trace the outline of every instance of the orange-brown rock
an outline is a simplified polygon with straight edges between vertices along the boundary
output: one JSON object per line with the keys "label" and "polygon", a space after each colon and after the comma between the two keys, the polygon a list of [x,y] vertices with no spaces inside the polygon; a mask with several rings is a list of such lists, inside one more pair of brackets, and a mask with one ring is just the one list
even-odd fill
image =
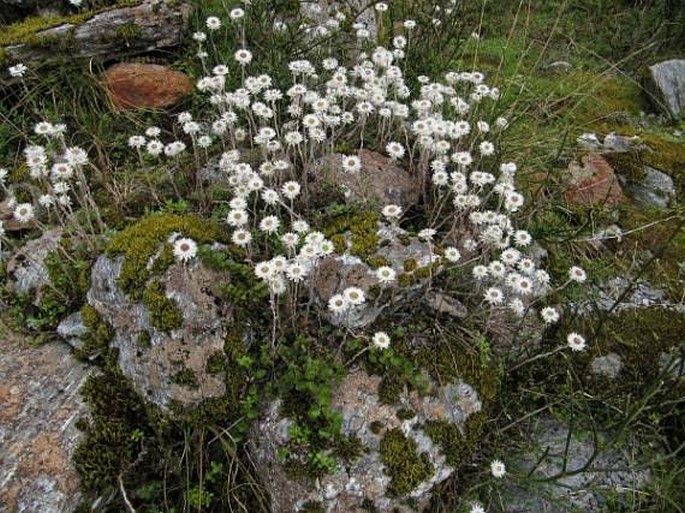
{"label": "orange-brown rock", "polygon": [[163,108],[172,106],[177,103],[193,89],[193,83],[187,75],[181,72],[172,70],[165,66],[154,64],[132,63],[121,63],[108,68],[103,75],[103,83],[113,104],[119,109],[144,108]]}
{"label": "orange-brown rock", "polygon": [[564,198],[569,204],[591,206],[616,206],[623,199],[623,193],[617,177],[609,163],[602,156],[595,154],[590,154],[582,157],[582,166],[575,161],[568,167],[571,177],[567,189],[564,194]]}

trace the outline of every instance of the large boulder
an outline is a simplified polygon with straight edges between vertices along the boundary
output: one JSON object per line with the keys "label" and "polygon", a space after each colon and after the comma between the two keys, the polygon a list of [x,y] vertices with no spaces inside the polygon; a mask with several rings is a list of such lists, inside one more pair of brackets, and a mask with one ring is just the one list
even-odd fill
{"label": "large boulder", "polygon": [[658,109],[668,116],[676,120],[681,118],[685,107],[685,59],[673,59],[654,64],[648,68],[647,87],[651,94],[650,97],[654,102]]}
{"label": "large boulder", "polygon": [[190,11],[189,5],[183,2],[167,3],[156,3],[149,0],[138,5],[117,7],[94,13],[91,17],[79,24],[71,23],[67,17],[63,23],[54,24],[31,35],[31,41],[17,40],[0,48],[9,61],[16,61],[29,65],[53,60],[59,56],[96,58],[105,61],[176,46],[180,44],[186,21]]}
{"label": "large boulder", "polygon": [[193,407],[205,399],[223,396],[227,389],[222,374],[211,373],[207,366],[211,358],[223,357],[224,344],[232,322],[232,308],[223,302],[217,301],[212,291],[217,283],[228,281],[228,277],[197,262],[187,265],[176,263],[169,266],[159,278],[151,281],[142,296],[148,300],[133,300],[119,285],[118,281],[124,261],[124,256],[113,258],[102,254],[94,264],[91,277],[91,287],[87,295],[88,303],[114,332],[109,346],[118,350],[118,363],[123,374],[129,378],[140,395],[163,409],[168,409],[173,403],[186,407]]}
{"label": "large boulder", "polygon": [[611,496],[641,489],[650,478],[649,471],[634,464],[634,460],[638,447],[633,439],[621,444],[608,445],[608,433],[594,433],[571,429],[564,423],[550,416],[543,416],[530,434],[530,444],[517,454],[510,457],[510,468],[522,475],[529,475],[535,487],[527,487],[523,484],[507,484],[503,493],[505,507],[503,511],[510,513],[527,513],[533,511],[552,511],[560,513],[579,511],[594,513],[605,511],[604,507]]}
{"label": "large boulder", "polygon": [[[340,467],[333,473],[311,481],[289,477],[278,455],[283,448],[288,446],[290,429],[294,421],[280,415],[280,401],[272,402],[251,430],[248,444],[251,457],[271,499],[273,513],[299,511],[305,503],[317,503],[328,513],[359,513],[367,511],[370,503],[380,513],[395,511],[406,512],[415,510],[407,506],[408,498],[418,506],[418,510],[427,505],[432,487],[449,477],[454,471],[440,445],[429,434],[427,423],[434,422],[455,426],[465,437],[474,436],[469,431],[477,428],[469,425],[469,417],[481,411],[482,403],[475,390],[463,381],[439,386],[432,383],[430,393],[421,396],[415,391],[402,393],[396,407],[381,403],[379,396],[380,377],[369,375],[361,370],[353,370],[333,392],[332,408],[342,414],[342,434],[357,438],[365,449],[364,453],[344,468]],[[405,441],[415,452],[396,455],[402,461],[421,460],[426,466],[425,477],[398,493],[398,482],[403,478],[388,457],[391,440]]]}
{"label": "large boulder", "polygon": [[[76,426],[77,420],[88,412],[78,391],[90,373],[88,367],[74,359],[67,346],[60,343],[50,343],[37,347],[4,335],[0,360],[0,453],[0,511],[11,513],[72,513],[80,501],[79,480],[70,459],[78,443],[79,432]],[[3,334],[9,333],[2,326]]]}
{"label": "large boulder", "polygon": [[307,171],[314,178],[313,185],[314,192],[327,190],[331,187],[337,188],[342,192],[346,202],[362,202],[375,206],[381,206],[389,204],[396,204],[406,208],[412,206],[418,202],[421,188],[421,182],[419,178],[400,166],[397,162],[390,159],[379,153],[364,149],[358,151],[361,162],[361,169],[356,173],[345,172],[342,167],[343,154],[335,153],[320,159]]}

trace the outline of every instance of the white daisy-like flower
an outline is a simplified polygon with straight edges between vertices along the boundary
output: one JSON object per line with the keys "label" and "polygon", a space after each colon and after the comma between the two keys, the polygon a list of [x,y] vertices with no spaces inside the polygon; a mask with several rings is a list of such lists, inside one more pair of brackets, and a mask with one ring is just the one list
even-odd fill
{"label": "white daisy-like flower", "polygon": [[284,183],[281,189],[282,192],[285,197],[290,200],[294,200],[300,193],[301,187],[299,183],[295,181],[289,181]]}
{"label": "white daisy-like flower", "polygon": [[294,232],[286,232],[280,237],[281,243],[288,249],[295,249],[299,241],[299,235]]}
{"label": "white daisy-like flower", "polygon": [[135,135],[128,138],[128,146],[132,148],[142,148],[146,143],[145,136]]}
{"label": "white daisy-like flower", "polygon": [[244,10],[240,8],[235,8],[230,11],[229,16],[232,20],[237,20],[243,18],[245,14]]}
{"label": "white daisy-like flower", "polygon": [[194,258],[197,254],[197,243],[193,240],[189,238],[180,238],[174,242],[173,250],[173,254],[176,259],[184,263],[185,263]]}
{"label": "white daisy-like flower", "polygon": [[244,66],[250,63],[252,59],[252,54],[249,50],[245,49],[239,49],[234,55],[235,60],[242,66]]}
{"label": "white daisy-like flower", "polygon": [[514,235],[514,241],[517,246],[525,247],[529,245],[532,241],[532,237],[527,231],[523,230],[517,230]]}
{"label": "white daisy-like flower", "polygon": [[22,63],[17,64],[17,65],[9,67],[8,70],[11,76],[15,78],[19,78],[24,76],[24,75],[28,69],[28,67]]}
{"label": "white daisy-like flower", "polygon": [[416,21],[412,20],[405,20],[403,23],[404,28],[408,30],[411,30],[415,28],[416,26]]}
{"label": "white daisy-like flower", "polygon": [[380,350],[386,350],[390,345],[391,340],[389,336],[384,331],[379,331],[374,334],[372,338],[372,342],[375,347]]}
{"label": "white daisy-like flower", "polygon": [[34,209],[31,203],[21,203],[16,205],[13,211],[13,216],[15,220],[21,224],[25,224],[28,223],[34,219]]}
{"label": "white daisy-like flower", "polygon": [[48,194],[43,194],[38,198],[38,202],[41,206],[45,208],[49,208],[53,206],[55,203],[55,199],[52,195]]}
{"label": "white daisy-like flower", "polygon": [[483,265],[477,265],[473,267],[472,273],[473,277],[477,280],[483,280],[488,276],[488,272],[489,272],[487,267]]}
{"label": "white daisy-like flower", "polygon": [[491,142],[487,141],[484,141],[480,143],[479,148],[480,154],[483,156],[488,156],[493,155],[495,151],[495,147],[494,146]]}
{"label": "white daisy-like flower", "polygon": [[250,244],[252,240],[252,236],[250,232],[244,229],[238,229],[233,232],[231,238],[232,242],[238,246],[242,247],[246,246]]}
{"label": "white daisy-like flower", "polygon": [[421,230],[420,230],[417,235],[419,239],[429,242],[432,241],[433,238],[437,231],[431,228],[426,228]]}
{"label": "white daisy-like flower", "polygon": [[263,232],[271,234],[277,232],[280,225],[280,220],[275,215],[271,215],[265,217],[260,221],[259,228]]}
{"label": "white daisy-like flower", "polygon": [[395,270],[391,267],[387,266],[383,266],[376,269],[375,274],[376,277],[381,284],[386,284],[394,282],[396,278],[396,274]]}
{"label": "white daisy-like flower", "polygon": [[297,220],[292,223],[292,230],[297,233],[306,233],[310,231],[310,227],[309,225],[306,221],[299,219],[301,220]]}
{"label": "white daisy-like flower", "polygon": [[347,173],[355,173],[359,172],[362,166],[361,159],[357,156],[352,155],[350,156],[342,156],[342,163],[343,171]]}
{"label": "white daisy-like flower", "polygon": [[357,287],[348,287],[343,291],[343,295],[350,305],[357,306],[363,304],[366,300],[366,298],[363,290]]}
{"label": "white daisy-like flower", "polygon": [[581,335],[575,332],[573,332],[568,334],[567,339],[567,344],[570,349],[575,352],[580,352],[586,349],[587,345],[585,338]]}
{"label": "white daisy-like flower", "polygon": [[221,20],[217,17],[215,16],[211,16],[206,19],[206,26],[209,30],[213,31],[218,30],[221,26]]}
{"label": "white daisy-like flower", "polygon": [[243,209],[234,209],[228,212],[226,221],[230,226],[239,227],[244,226],[249,220],[249,216],[247,211]]}
{"label": "white daisy-like flower", "polygon": [[270,279],[274,274],[273,264],[269,261],[262,261],[255,265],[254,272],[257,277],[265,281]]}
{"label": "white daisy-like flower", "polygon": [[495,306],[496,305],[501,305],[504,301],[504,294],[499,288],[495,287],[489,287],[484,293],[484,300],[491,305]]}
{"label": "white daisy-like flower", "polygon": [[328,304],[328,309],[335,314],[340,314],[344,312],[349,308],[350,304],[348,300],[341,294],[335,294],[329,299]]}
{"label": "white daisy-like flower", "polygon": [[392,205],[387,205],[383,208],[381,212],[383,216],[392,221],[397,220],[401,217],[402,212],[402,208],[398,205],[390,204]]}
{"label": "white daisy-like flower", "polygon": [[485,513],[485,509],[484,508],[480,503],[474,502],[475,503],[471,503],[469,513]]}
{"label": "white daisy-like flower", "polygon": [[460,260],[461,256],[460,252],[454,247],[446,247],[444,250],[444,258],[450,262],[456,263]]}
{"label": "white daisy-like flower", "polygon": [[405,149],[403,145],[399,142],[391,141],[386,146],[386,150],[391,159],[394,160],[401,159],[405,154]]}
{"label": "white daisy-like flower", "polygon": [[569,269],[568,275],[569,273],[569,279],[578,283],[582,283],[586,281],[587,277],[586,272],[581,268],[577,266],[574,266]]}
{"label": "white daisy-like flower", "polygon": [[555,308],[551,307],[546,307],[541,310],[540,314],[544,322],[548,324],[556,323],[560,317],[559,312]]}
{"label": "white daisy-like flower", "polygon": [[307,267],[301,262],[295,261],[287,266],[286,271],[286,275],[288,279],[294,282],[302,282],[307,275]]}
{"label": "white daisy-like flower", "polygon": [[504,477],[506,473],[506,469],[505,465],[501,460],[495,459],[490,464],[490,471],[493,477],[500,479]]}

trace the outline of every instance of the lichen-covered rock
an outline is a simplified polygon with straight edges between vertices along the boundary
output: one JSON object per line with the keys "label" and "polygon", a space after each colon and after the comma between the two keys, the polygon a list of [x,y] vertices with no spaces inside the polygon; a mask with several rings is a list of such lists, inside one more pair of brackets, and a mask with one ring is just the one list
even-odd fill
{"label": "lichen-covered rock", "polygon": [[533,489],[523,488],[513,484],[507,486],[503,494],[506,513],[527,513],[533,511],[551,511],[562,513],[577,511],[592,513],[603,511],[602,505],[617,492],[633,493],[643,487],[650,477],[649,472],[634,465],[634,453],[637,449],[635,442],[624,443],[619,447],[606,444],[607,437],[606,433],[596,433],[596,440],[590,432],[570,431],[566,425],[549,416],[544,416],[530,435],[531,445],[509,459],[509,468],[522,474],[531,473],[531,477],[539,480]]}
{"label": "lichen-covered rock", "polygon": [[188,407],[193,406],[205,399],[222,396],[225,392],[225,384],[221,376],[208,373],[206,367],[209,359],[216,353],[222,354],[225,340],[232,321],[232,312],[228,306],[216,301],[211,291],[216,284],[228,278],[198,263],[183,265],[178,263],[170,265],[158,281],[152,280],[143,293],[143,300],[134,300],[121,289],[118,282],[124,260],[122,256],[112,258],[102,254],[92,268],[91,287],[87,295],[88,302],[114,331],[110,346],[118,349],[118,363],[124,375],[130,378],[139,394],[160,407],[168,408],[172,402]]}
{"label": "lichen-covered rock", "polygon": [[342,165],[343,154],[336,153],[318,160],[309,172],[313,178],[313,186],[315,190],[324,190],[328,187],[335,187],[341,190],[347,202],[364,202],[371,205],[378,206],[390,204],[396,204],[406,208],[417,203],[419,199],[421,184],[420,179],[401,167],[398,163],[376,152],[363,149],[358,152],[362,165],[360,170],[355,173],[344,172]]}
{"label": "lichen-covered rock", "polygon": [[48,62],[61,55],[67,55],[71,58],[86,57],[108,60],[134,55],[179,45],[190,10],[189,5],[183,2],[165,3],[154,4],[150,1],[145,1],[138,5],[109,8],[95,13],[84,21],[79,17],[78,23],[68,16],[64,22],[36,32],[27,37],[20,38],[0,48],[9,60],[22,62],[28,65],[39,62]]}
{"label": "lichen-covered rock", "polygon": [[682,115],[685,105],[685,59],[674,59],[655,64],[648,68],[649,74],[647,81],[647,87],[652,93],[651,97],[655,102],[658,109],[674,119],[679,119]]}
{"label": "lichen-covered rock", "polygon": [[0,357],[0,485],[0,511],[11,513],[72,513],[80,501],[79,479],[70,461],[80,435],[75,423],[87,411],[78,391],[90,372],[87,366],[75,360],[66,346],[60,343],[49,343],[38,347],[29,345],[4,335]]}
{"label": "lichen-covered rock", "polygon": [[670,202],[674,200],[676,196],[676,188],[673,180],[669,175],[651,167],[647,166],[645,169],[645,175],[643,179],[636,183],[630,183],[626,186],[626,190],[638,204],[659,209],[667,209]]}
{"label": "lichen-covered rock", "polygon": [[113,104],[119,109],[142,108],[163,108],[172,106],[177,103],[193,89],[193,83],[187,75],[181,72],[172,70],[165,66],[154,64],[132,63],[121,63],[108,68],[103,75],[103,82]]}
{"label": "lichen-covered rock", "polygon": [[[440,386],[432,383],[430,392],[422,396],[415,391],[402,393],[396,406],[383,405],[379,398],[380,377],[369,375],[360,370],[353,370],[333,392],[332,408],[342,414],[342,434],[359,438],[366,451],[348,465],[313,482],[289,477],[278,456],[279,449],[288,443],[292,420],[280,417],[280,401],[272,402],[252,428],[248,443],[251,456],[272,500],[273,513],[300,511],[305,503],[319,503],[327,513],[363,512],[370,502],[381,513],[396,511],[406,512],[415,510],[405,502],[411,498],[419,509],[427,504],[431,488],[451,475],[454,471],[435,432],[427,427],[445,424],[464,434],[470,429],[468,419],[481,410],[482,404],[475,390],[466,383],[457,382]],[[425,478],[412,482],[410,477],[397,474],[403,462],[411,458],[419,459],[426,462]],[[415,454],[391,454],[393,439],[405,440],[406,446],[414,449]],[[399,483],[412,483],[403,493],[398,493]]]}
{"label": "lichen-covered rock", "polygon": [[617,377],[623,367],[623,362],[620,356],[615,353],[610,353],[606,355],[594,358],[590,364],[590,369],[593,374],[613,379]]}
{"label": "lichen-covered rock", "polygon": [[[42,287],[49,284],[49,273],[44,261],[48,254],[56,250],[59,246],[62,234],[62,229],[52,229],[44,233],[40,238],[28,242],[7,262],[7,285],[12,292],[19,294],[26,294],[39,292]],[[35,304],[40,303],[40,298],[36,298]]]}
{"label": "lichen-covered rock", "polygon": [[[356,306],[341,314],[334,313],[327,310],[328,300],[335,294],[339,294],[349,287],[357,287],[363,290],[368,298],[372,289],[381,285],[371,266],[356,256],[346,254],[342,256],[324,258],[318,265],[312,279],[311,290],[317,303],[321,306],[325,318],[334,325],[355,328],[365,327],[374,322],[391,301],[391,295],[386,295],[381,301],[369,299],[364,304]],[[442,258],[433,252],[433,246],[414,237],[410,237],[408,245],[402,243],[394,236],[385,245],[378,249],[372,258],[381,258],[384,264],[392,268],[403,281],[389,284],[383,284],[382,288],[387,289],[392,288],[396,289],[392,297],[393,304],[397,305],[400,301],[407,301],[421,284],[426,282],[431,273],[437,273],[440,269],[436,266]]]}
{"label": "lichen-covered rock", "polygon": [[77,350],[83,348],[83,338],[87,333],[88,330],[84,323],[81,311],[71,314],[61,321],[57,328],[57,334],[63,338],[70,346]]}

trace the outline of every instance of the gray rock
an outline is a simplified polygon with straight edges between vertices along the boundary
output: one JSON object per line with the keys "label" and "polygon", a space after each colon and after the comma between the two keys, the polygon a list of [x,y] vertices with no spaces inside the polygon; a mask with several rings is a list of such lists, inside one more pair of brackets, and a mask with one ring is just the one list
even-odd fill
{"label": "gray rock", "polygon": [[625,136],[617,135],[614,131],[605,136],[602,145],[604,150],[614,152],[624,152],[633,149],[636,145],[640,144],[641,140],[639,136]]}
{"label": "gray rock", "polygon": [[649,67],[649,77],[647,83],[647,87],[652,93],[651,99],[655,102],[657,108],[665,114],[677,120],[681,118],[685,104],[685,59],[674,59],[655,64]]}
{"label": "gray rock", "polygon": [[[381,285],[372,268],[357,257],[346,254],[341,256],[325,258],[318,264],[311,281],[311,290],[317,303],[321,308],[323,316],[333,325],[354,328],[366,327],[375,321],[392,300],[392,304],[396,305],[403,301],[408,301],[429,278],[420,278],[416,284],[400,289],[393,283],[383,287],[397,289],[393,295],[385,294],[382,301],[368,301],[341,314],[332,313],[327,308],[328,300],[335,294],[342,293],[346,287],[357,287],[363,290],[368,297],[371,288]],[[416,263],[418,270],[441,260],[440,256],[432,252],[432,246],[413,236],[406,246],[391,235],[391,240],[377,251],[376,256],[386,257],[388,264],[399,274],[404,272],[404,263],[410,260]],[[434,269],[436,274],[442,269]]]}
{"label": "gray rock", "polygon": [[673,179],[665,173],[650,167],[645,167],[646,175],[644,179],[638,183],[628,184],[626,188],[636,202],[642,205],[663,209],[667,209],[671,201],[675,199],[676,195],[676,190]]}
{"label": "gray rock", "polygon": [[[150,313],[144,303],[131,300],[118,285],[117,280],[123,264],[123,256],[113,260],[104,255],[98,258],[92,269],[91,287],[87,295],[88,302],[113,329],[116,335],[110,345],[119,350],[119,365],[123,373],[130,378],[138,393],[165,410],[173,400],[184,406],[191,407],[205,399],[222,396],[225,392],[224,378],[220,375],[212,375],[207,372],[206,365],[210,355],[223,352],[224,342],[232,323],[232,311],[230,307],[215,304],[214,297],[211,292],[213,285],[219,282],[227,282],[229,278],[196,262],[185,266],[178,263],[171,265],[161,278],[167,297],[174,300],[183,314],[181,326],[168,333],[160,331],[152,325]],[[195,375],[196,386],[176,383],[174,378],[179,372],[189,370]],[[141,345],[141,336],[149,339],[149,343]]]}
{"label": "gray rock", "polygon": [[623,367],[623,362],[620,356],[615,353],[610,353],[604,356],[594,358],[591,363],[590,367],[593,374],[606,377],[613,379],[617,377]]}
{"label": "gray rock", "polygon": [[468,315],[468,311],[465,305],[455,298],[439,291],[431,290],[425,296],[424,300],[428,307],[439,313],[443,313],[456,318],[464,318]]}
{"label": "gray rock", "polygon": [[88,366],[75,360],[66,345],[59,343],[49,343],[40,346],[30,345],[13,337],[2,327],[4,335],[0,360],[0,451],[0,511],[18,513],[72,513],[80,501],[79,480],[70,459],[78,443],[79,432],[76,426],[77,420],[88,412],[78,391],[90,372]]}
{"label": "gray rock", "polygon": [[[390,406],[379,403],[378,388],[382,378],[371,376],[360,370],[353,370],[333,392],[332,408],[342,414],[342,434],[358,437],[368,450],[350,465],[320,479],[315,483],[293,480],[287,476],[277,455],[279,449],[288,443],[288,428],[293,424],[292,420],[279,417],[279,401],[271,403],[252,429],[248,444],[252,460],[270,495],[273,513],[297,511],[307,501],[321,502],[326,512],[361,512],[362,501],[367,497],[381,513],[397,510],[403,512],[410,511],[400,498],[387,497],[386,492],[391,480],[385,473],[379,450],[385,431],[397,428],[417,443],[417,452],[427,452],[435,469],[434,475],[407,495],[416,501],[419,510],[428,503],[432,487],[450,476],[454,470],[446,462],[440,450],[420,428],[421,423],[430,420],[444,420],[455,424],[464,432],[466,418],[481,410],[482,404],[475,390],[466,383],[460,382],[439,387],[432,383],[432,392],[422,397],[415,392],[402,394],[398,406]],[[409,420],[400,420],[397,415],[399,408],[412,409],[417,416]],[[383,427],[380,433],[374,433],[370,426],[374,423],[381,423]]]}
{"label": "gray rock", "polygon": [[64,24],[35,33],[37,38],[43,38],[52,44],[38,45],[29,45],[21,43],[3,47],[3,51],[9,60],[28,64],[53,60],[59,53],[60,44],[69,46],[68,54],[70,58],[80,57],[99,58],[105,60],[110,60],[179,45],[190,10],[188,4],[182,2],[172,5],[166,3],[154,5],[149,0],[139,5],[111,9],[94,15],[80,25]]}
{"label": "gray rock", "polygon": [[7,262],[7,285],[12,292],[19,294],[37,293],[34,299],[35,305],[40,302],[40,289],[49,284],[49,274],[44,262],[47,255],[58,248],[62,234],[62,229],[53,229],[44,233],[40,238],[28,242]]}
{"label": "gray rock", "polygon": [[529,489],[505,484],[504,501],[506,513],[527,513],[534,511],[565,513],[578,510],[588,513],[598,513],[608,498],[622,491],[638,490],[650,480],[649,471],[635,468],[632,455],[636,450],[636,442],[625,443],[619,448],[607,444],[608,436],[603,433],[597,433],[597,440],[589,433],[569,432],[568,426],[549,416],[544,416],[531,434],[531,445],[509,459],[510,468],[522,474],[530,473],[530,478],[542,480]]}
{"label": "gray rock", "polygon": [[84,344],[82,338],[88,331],[83,322],[83,317],[80,311],[72,314],[63,319],[58,326],[56,331],[73,349],[81,349]]}

